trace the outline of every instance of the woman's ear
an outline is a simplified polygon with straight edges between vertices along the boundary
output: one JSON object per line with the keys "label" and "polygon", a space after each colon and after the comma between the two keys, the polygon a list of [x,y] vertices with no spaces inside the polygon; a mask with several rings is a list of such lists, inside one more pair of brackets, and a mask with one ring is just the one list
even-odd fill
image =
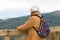
{"label": "woman's ear", "polygon": [[30,12],[32,13],[33,11],[31,8]]}

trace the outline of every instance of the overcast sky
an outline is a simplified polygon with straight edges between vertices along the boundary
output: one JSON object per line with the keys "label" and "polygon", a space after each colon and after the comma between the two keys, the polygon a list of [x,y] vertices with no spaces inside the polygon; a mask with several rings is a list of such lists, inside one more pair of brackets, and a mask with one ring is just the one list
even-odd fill
{"label": "overcast sky", "polygon": [[[4,18],[3,17],[5,17],[8,18],[8,16],[10,17],[13,17],[13,16],[15,17],[15,16],[19,16],[19,13],[16,13],[15,14],[14,13],[12,14],[8,12],[8,13],[6,13],[6,16],[5,13],[2,12],[5,12],[5,11],[10,10],[11,11],[11,10],[14,11],[14,10],[11,9],[15,9],[16,12],[16,8],[18,11],[19,9],[21,10],[22,8],[24,12],[27,9],[28,11],[32,5],[36,5],[39,6],[40,10],[41,13],[44,13],[44,12],[51,12],[56,10],[60,10],[60,0],[0,0],[0,17]],[[8,14],[8,15],[7,15]],[[17,14],[18,14],[18,15]],[[20,15],[21,15],[21,14]],[[11,16],[12,15],[12,16]]]}

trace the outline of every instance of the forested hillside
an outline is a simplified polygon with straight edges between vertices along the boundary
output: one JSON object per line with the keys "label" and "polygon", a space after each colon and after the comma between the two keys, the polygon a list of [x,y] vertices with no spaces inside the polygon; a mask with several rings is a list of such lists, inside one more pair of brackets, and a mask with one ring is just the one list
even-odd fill
{"label": "forested hillside", "polygon": [[[23,24],[28,20],[29,16],[22,16],[24,17],[20,17],[12,18],[4,20],[0,19],[0,29],[14,29],[18,26]],[[46,18],[50,27],[53,26],[60,26],[60,11],[55,11],[53,12],[41,14],[45,17],[43,18]]]}

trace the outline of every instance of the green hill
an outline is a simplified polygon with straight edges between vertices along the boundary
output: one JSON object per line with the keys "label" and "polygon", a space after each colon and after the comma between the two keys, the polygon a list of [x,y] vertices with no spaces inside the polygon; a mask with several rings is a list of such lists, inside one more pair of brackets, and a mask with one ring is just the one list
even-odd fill
{"label": "green hill", "polygon": [[[23,24],[28,20],[29,16],[22,16],[24,17],[19,17],[7,19],[3,21],[0,21],[0,29],[14,29],[18,26]],[[45,17],[43,18],[46,18],[48,21],[48,23],[50,27],[53,26],[60,26],[60,11],[55,11],[53,12],[41,14]]]}

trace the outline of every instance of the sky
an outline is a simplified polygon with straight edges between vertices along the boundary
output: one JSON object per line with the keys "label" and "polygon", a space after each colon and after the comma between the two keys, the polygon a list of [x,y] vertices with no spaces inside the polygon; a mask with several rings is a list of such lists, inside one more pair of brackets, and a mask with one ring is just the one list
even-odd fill
{"label": "sky", "polygon": [[[38,6],[40,10],[38,10],[42,13],[46,13],[58,10],[60,10],[60,0],[0,0],[0,18],[4,19],[7,18],[17,17],[22,16],[29,15],[30,9],[32,5],[34,5]],[[22,12],[24,13],[21,13]]]}

